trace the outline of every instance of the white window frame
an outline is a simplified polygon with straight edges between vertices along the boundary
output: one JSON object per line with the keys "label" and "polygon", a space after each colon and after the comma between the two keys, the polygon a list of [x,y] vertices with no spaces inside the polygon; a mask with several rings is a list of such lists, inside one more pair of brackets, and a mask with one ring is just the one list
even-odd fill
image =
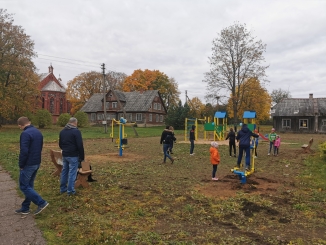
{"label": "white window frame", "polygon": [[326,119],[322,119],[322,126],[326,126]]}
{"label": "white window frame", "polygon": [[158,103],[157,108],[157,110],[161,110],[161,104]]}
{"label": "white window frame", "polygon": [[163,115],[160,115],[160,122],[163,122]]}
{"label": "white window frame", "polygon": [[95,121],[96,119],[96,113],[91,113],[91,121]]}
{"label": "white window frame", "polygon": [[[301,129],[307,129],[308,127],[308,119],[299,119],[299,129],[303,128]],[[304,124],[304,121],[306,121],[306,126],[300,126]]]}
{"label": "white window frame", "polygon": [[104,115],[100,113],[98,114],[97,115],[97,120],[103,120],[104,116]]}
{"label": "white window frame", "polygon": [[149,114],[149,122],[152,122],[152,114]]}
{"label": "white window frame", "polygon": [[159,122],[159,116],[160,115],[156,114],[156,122]]}
{"label": "white window frame", "polygon": [[153,109],[156,110],[157,110],[157,103],[154,103]]}
{"label": "white window frame", "polygon": [[282,119],[282,128],[291,128],[291,119]]}
{"label": "white window frame", "polygon": [[117,102],[112,102],[112,108],[117,108]]}
{"label": "white window frame", "polygon": [[142,121],[142,113],[136,113],[136,121]]}

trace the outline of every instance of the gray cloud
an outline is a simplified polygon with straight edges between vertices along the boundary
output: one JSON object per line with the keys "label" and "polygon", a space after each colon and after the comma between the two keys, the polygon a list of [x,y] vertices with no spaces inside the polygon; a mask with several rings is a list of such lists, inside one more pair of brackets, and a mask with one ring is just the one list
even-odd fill
{"label": "gray cloud", "polygon": [[[65,83],[81,73],[93,70],[100,71],[100,64],[105,62],[107,69],[131,74],[135,69],[157,69],[178,81],[182,101],[184,102],[184,93],[187,89],[189,98],[198,97],[204,102],[206,84],[202,82],[205,72],[209,71],[208,57],[211,55],[212,41],[222,29],[236,22],[245,23],[254,36],[267,44],[267,50],[265,54],[266,64],[270,66],[267,71],[269,83],[265,86],[270,92],[274,89],[282,88],[290,91],[293,97],[307,97],[310,92],[316,97],[326,97],[325,80],[326,42],[326,1],[265,1],[251,0],[247,1],[185,0],[126,0],[122,1],[114,0],[104,1],[72,0],[68,1],[60,0],[55,1],[39,0],[28,1],[18,0],[0,0],[1,7],[14,14],[15,23],[22,26],[35,42],[35,49],[40,56],[34,61],[40,72],[47,72],[47,68],[51,62],[56,75],[60,75]],[[61,57],[66,59],[59,59],[47,56]],[[84,62],[70,61],[77,60]]]}

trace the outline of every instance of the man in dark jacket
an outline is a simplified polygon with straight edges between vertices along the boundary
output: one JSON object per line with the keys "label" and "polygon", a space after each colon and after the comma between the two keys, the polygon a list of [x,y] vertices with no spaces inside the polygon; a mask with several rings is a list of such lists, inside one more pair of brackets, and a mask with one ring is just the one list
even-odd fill
{"label": "man in dark jacket", "polygon": [[28,214],[31,202],[38,206],[37,210],[34,213],[35,215],[40,213],[47,207],[49,203],[43,199],[34,189],[34,182],[36,175],[41,163],[41,154],[43,146],[43,136],[39,130],[38,130],[32,125],[27,117],[20,117],[17,122],[19,126],[23,131],[20,136],[20,145],[19,164],[20,172],[19,181],[19,185],[21,190],[25,196],[25,200],[23,201],[21,209],[14,211],[19,214]]}
{"label": "man in dark jacket", "polygon": [[160,141],[160,144],[163,144],[163,152],[164,154],[163,163],[166,163],[166,158],[169,158],[171,161],[172,164],[174,161],[174,159],[169,155],[169,151],[168,151],[170,146],[176,139],[173,134],[173,131],[169,129],[171,128],[168,126],[166,126],[166,128],[162,133]]}
{"label": "man in dark jacket", "polygon": [[226,138],[227,141],[229,138],[229,153],[231,158],[232,156],[232,148],[233,146],[234,156],[235,158],[236,156],[236,147],[235,138],[236,136],[234,131],[233,128],[230,128],[230,130]]}
{"label": "man in dark jacket", "polygon": [[237,163],[237,167],[240,168],[241,160],[242,162],[243,151],[245,151],[246,157],[246,171],[250,171],[250,147],[251,137],[258,138],[259,136],[259,135],[252,133],[249,129],[245,123],[244,125],[243,123],[242,128],[238,133],[236,137],[236,138],[239,143],[239,154]]}
{"label": "man in dark jacket", "polygon": [[73,195],[76,193],[74,187],[77,174],[78,164],[83,161],[85,157],[84,152],[83,142],[81,133],[77,127],[77,118],[72,117],[66,125],[59,135],[59,146],[62,150],[63,164],[63,168],[61,173],[60,184],[60,192],[63,193],[67,192],[68,195]]}

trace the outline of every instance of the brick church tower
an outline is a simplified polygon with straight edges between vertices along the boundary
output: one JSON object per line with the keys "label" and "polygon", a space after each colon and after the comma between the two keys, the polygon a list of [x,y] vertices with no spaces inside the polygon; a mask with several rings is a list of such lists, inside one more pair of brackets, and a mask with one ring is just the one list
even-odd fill
{"label": "brick church tower", "polygon": [[53,73],[53,68],[51,64],[48,73],[44,73],[40,75],[40,80],[39,89],[41,92],[41,99],[39,107],[40,108],[48,110],[52,115],[52,119],[53,123],[56,123],[60,114],[65,113],[70,113],[71,108],[71,104],[66,98],[66,91],[65,87],[61,83],[61,78],[57,79]]}

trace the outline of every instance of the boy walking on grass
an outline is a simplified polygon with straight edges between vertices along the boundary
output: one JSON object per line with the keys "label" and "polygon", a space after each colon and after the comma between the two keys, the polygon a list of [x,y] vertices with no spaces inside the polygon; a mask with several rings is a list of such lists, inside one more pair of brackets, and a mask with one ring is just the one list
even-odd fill
{"label": "boy walking on grass", "polygon": [[218,143],[214,141],[215,142],[211,142],[210,153],[210,160],[213,167],[212,174],[212,180],[217,182],[218,178],[216,178],[216,174],[218,165],[220,162],[220,157],[218,149]]}

